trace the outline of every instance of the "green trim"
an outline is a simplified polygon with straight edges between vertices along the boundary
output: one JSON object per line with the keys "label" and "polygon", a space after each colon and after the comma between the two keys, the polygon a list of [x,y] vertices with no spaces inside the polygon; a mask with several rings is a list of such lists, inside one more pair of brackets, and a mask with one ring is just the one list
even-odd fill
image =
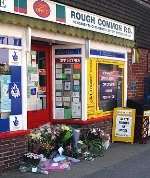
{"label": "green trim", "polygon": [[38,19],[28,17],[4,12],[0,12],[0,21],[1,23],[12,24],[21,26],[25,27],[29,26],[32,28],[34,28],[40,30],[44,30],[49,32],[58,33],[70,36],[82,38],[92,40],[116,45],[121,46],[132,48],[135,46],[135,42],[133,41],[120,38],[104,34],[86,30],[69,26],[57,23],[46,21],[45,21]]}

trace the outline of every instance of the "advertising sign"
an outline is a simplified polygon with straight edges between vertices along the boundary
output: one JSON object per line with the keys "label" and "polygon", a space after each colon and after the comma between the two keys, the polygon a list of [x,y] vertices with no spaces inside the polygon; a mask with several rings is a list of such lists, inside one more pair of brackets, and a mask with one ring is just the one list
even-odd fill
{"label": "advertising sign", "polygon": [[17,50],[11,50],[13,49],[9,50],[9,65],[11,66],[12,65],[17,66],[21,66],[21,51]]}
{"label": "advertising sign", "polygon": [[67,13],[66,20],[66,24],[72,26],[74,26],[80,28],[89,30],[106,34],[123,38],[125,39],[134,40],[134,27],[117,21],[107,18],[91,13],[70,7],[66,7],[66,15]]}
{"label": "advertising sign", "polygon": [[134,134],[135,118],[135,109],[123,108],[116,108],[114,109],[113,120],[112,136],[112,140],[113,142],[116,141],[129,142],[133,143],[134,141]]}
{"label": "advertising sign", "polygon": [[104,17],[85,11],[78,9],[53,2],[48,0],[1,0],[0,3],[0,11],[4,11],[13,13],[23,15],[48,21],[52,21],[57,23],[61,23],[67,25],[79,28],[97,32],[114,36],[126,39],[133,40],[134,40],[134,27],[130,25],[114,20]]}

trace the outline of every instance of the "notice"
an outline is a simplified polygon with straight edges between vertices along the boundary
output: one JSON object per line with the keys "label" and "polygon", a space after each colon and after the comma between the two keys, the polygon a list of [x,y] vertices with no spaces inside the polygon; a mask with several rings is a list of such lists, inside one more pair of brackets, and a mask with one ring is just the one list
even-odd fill
{"label": "notice", "polygon": [[130,116],[124,116],[118,115],[116,118],[116,125],[115,136],[124,137],[131,137],[131,131],[132,121],[132,117]]}
{"label": "notice", "polygon": [[64,119],[64,108],[56,108],[55,111],[55,118],[58,119]]}
{"label": "notice", "polygon": [[72,118],[81,118],[81,103],[74,103],[73,101],[72,106]]}

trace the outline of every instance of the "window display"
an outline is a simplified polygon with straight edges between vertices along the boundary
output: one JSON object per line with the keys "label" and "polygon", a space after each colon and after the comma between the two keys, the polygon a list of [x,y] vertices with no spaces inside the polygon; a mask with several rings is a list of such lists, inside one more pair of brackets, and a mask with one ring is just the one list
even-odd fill
{"label": "window display", "polygon": [[87,61],[87,69],[88,78],[87,83],[88,95],[87,106],[88,118],[91,119],[96,116],[104,116],[108,114],[112,114],[113,108],[118,107],[122,107],[124,104],[124,68],[125,64],[124,61],[117,61],[105,59],[97,58],[91,58],[91,59]]}
{"label": "window display", "polygon": [[123,85],[123,69],[118,67],[118,65],[108,64],[100,64],[99,62],[98,67],[98,107],[104,111],[109,111],[116,107],[120,107],[122,106],[123,94],[123,89],[122,91]]}
{"label": "window display", "polygon": [[55,63],[55,105],[56,109],[55,110],[55,115],[56,119],[77,119],[81,118],[81,58],[71,57],[73,58],[56,58]]}

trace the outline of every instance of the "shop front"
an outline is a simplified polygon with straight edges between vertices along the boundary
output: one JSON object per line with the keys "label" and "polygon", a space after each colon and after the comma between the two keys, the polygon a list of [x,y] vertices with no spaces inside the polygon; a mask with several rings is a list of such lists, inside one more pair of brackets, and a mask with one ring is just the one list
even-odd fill
{"label": "shop front", "polygon": [[[3,148],[9,141],[10,145],[9,156],[14,155],[19,150],[14,162],[17,163],[23,153],[27,151],[26,135],[30,129],[35,128],[47,123],[53,124],[60,123],[79,125],[85,125],[97,122],[109,133],[111,132],[112,114],[113,108],[117,107],[126,106],[127,92],[127,54],[134,45],[134,27],[111,19],[106,18],[84,11],[50,1],[29,0],[0,1],[0,87],[1,97],[0,108],[1,112],[0,123],[0,141]],[[0,168],[4,169],[12,166],[12,164],[6,166],[5,162],[8,162],[8,156],[4,154],[2,149],[1,156],[3,160],[0,164]]]}

